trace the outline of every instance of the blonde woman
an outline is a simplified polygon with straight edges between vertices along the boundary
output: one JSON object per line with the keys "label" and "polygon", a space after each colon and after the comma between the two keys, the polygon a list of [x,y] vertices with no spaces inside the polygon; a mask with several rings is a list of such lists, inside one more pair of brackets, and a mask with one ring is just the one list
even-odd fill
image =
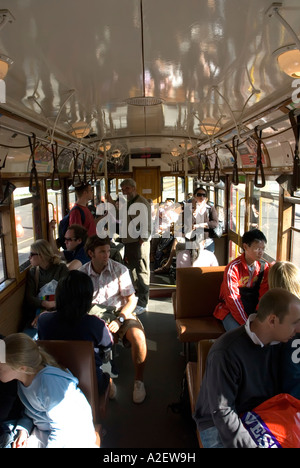
{"label": "blonde woman", "polygon": [[270,289],[276,288],[280,288],[287,289],[295,295],[300,298],[300,270],[297,266],[290,262],[286,261],[277,261],[271,268],[269,272],[268,281]]}
{"label": "blonde woman", "polygon": [[6,351],[6,363],[0,363],[0,381],[5,383],[18,380],[18,395],[25,409],[25,418],[12,447],[19,448],[24,447],[35,448],[72,448],[95,447],[95,433],[93,424],[91,408],[84,395],[78,387],[78,379],[69,372],[59,367],[55,360],[38,346],[36,342],[27,335],[22,333],[18,333],[7,336],[4,340]]}
{"label": "blonde woman", "polygon": [[[54,253],[49,242],[43,239],[40,239],[32,243],[29,256],[31,268],[28,272],[25,292],[24,311],[24,315],[25,326],[35,328],[37,317],[41,311],[55,309],[56,305],[54,295],[58,281],[68,273],[68,269],[65,263],[62,262],[60,257]],[[35,336],[30,333],[30,336]]]}

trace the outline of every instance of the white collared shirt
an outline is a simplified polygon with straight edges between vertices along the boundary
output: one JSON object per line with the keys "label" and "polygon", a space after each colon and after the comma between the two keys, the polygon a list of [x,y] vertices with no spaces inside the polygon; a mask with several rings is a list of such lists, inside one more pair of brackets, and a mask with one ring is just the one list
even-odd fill
{"label": "white collared shirt", "polygon": [[[256,313],[254,313],[249,316],[247,321],[245,324],[245,328],[246,332],[255,345],[259,345],[262,347],[264,347],[265,346],[254,332],[251,331],[250,324],[255,319],[256,315]],[[274,341],[269,344],[271,345],[275,345],[281,343],[278,341]]]}

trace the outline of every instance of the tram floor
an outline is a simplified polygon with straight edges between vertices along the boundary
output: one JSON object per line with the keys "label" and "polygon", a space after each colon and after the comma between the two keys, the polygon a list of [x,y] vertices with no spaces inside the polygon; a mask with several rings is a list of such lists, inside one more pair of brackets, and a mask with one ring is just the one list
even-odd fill
{"label": "tram floor", "polygon": [[181,353],[182,347],[177,338],[172,306],[170,297],[149,299],[148,311],[139,316],[146,333],[148,351],[144,377],[145,386],[147,395],[143,403],[139,404],[133,403],[132,398],[134,373],[130,350],[117,345],[116,354],[116,363],[119,369],[119,375],[114,381],[117,387],[117,394],[116,399],[109,402],[106,418],[103,422],[104,434],[101,444],[103,448],[195,448],[199,447],[197,442],[195,424],[191,416],[188,403],[181,412],[173,412],[169,405],[180,400],[185,366],[185,360]]}

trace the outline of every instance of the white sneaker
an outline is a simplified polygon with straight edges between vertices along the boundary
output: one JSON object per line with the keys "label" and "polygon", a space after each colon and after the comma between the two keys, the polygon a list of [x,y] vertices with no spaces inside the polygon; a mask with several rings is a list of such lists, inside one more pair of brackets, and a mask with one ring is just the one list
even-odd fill
{"label": "white sneaker", "polygon": [[134,312],[136,315],[140,315],[146,311],[147,311],[147,307],[140,306],[136,306],[136,307],[134,311]]}
{"label": "white sneaker", "polygon": [[117,392],[117,388],[112,379],[110,382],[109,399],[115,399],[116,397]]}
{"label": "white sneaker", "polygon": [[133,402],[136,403],[142,403],[144,400],[146,396],[146,393],[144,384],[142,381],[136,380],[134,383],[133,398]]}

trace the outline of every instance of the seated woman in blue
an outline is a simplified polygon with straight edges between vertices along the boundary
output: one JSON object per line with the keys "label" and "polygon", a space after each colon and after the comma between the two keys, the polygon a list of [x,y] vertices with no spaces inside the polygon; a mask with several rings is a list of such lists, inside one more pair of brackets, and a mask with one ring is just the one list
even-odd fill
{"label": "seated woman in blue", "polygon": [[111,390],[110,397],[112,398],[116,390],[114,385],[108,374],[104,373],[101,368],[103,361],[103,351],[109,349],[113,346],[113,338],[108,328],[103,320],[93,315],[87,315],[92,306],[93,291],[93,283],[89,276],[84,273],[77,270],[70,270],[67,275],[58,282],[55,299],[57,311],[53,312],[46,312],[40,315],[38,321],[38,337],[42,340],[85,340],[94,342],[96,369],[99,393],[104,393],[108,385],[111,385]]}
{"label": "seated woman in blue", "polygon": [[60,368],[54,359],[40,348],[37,343],[24,333],[15,333],[4,338],[6,350],[6,363],[0,363],[0,381],[6,383],[16,379],[18,383],[18,395],[25,409],[25,415],[31,423],[31,428],[26,424],[28,432],[20,429],[18,437],[14,443],[14,447],[43,448],[88,448],[96,447],[96,439],[91,408],[84,395],[78,387],[78,379],[69,372]]}

